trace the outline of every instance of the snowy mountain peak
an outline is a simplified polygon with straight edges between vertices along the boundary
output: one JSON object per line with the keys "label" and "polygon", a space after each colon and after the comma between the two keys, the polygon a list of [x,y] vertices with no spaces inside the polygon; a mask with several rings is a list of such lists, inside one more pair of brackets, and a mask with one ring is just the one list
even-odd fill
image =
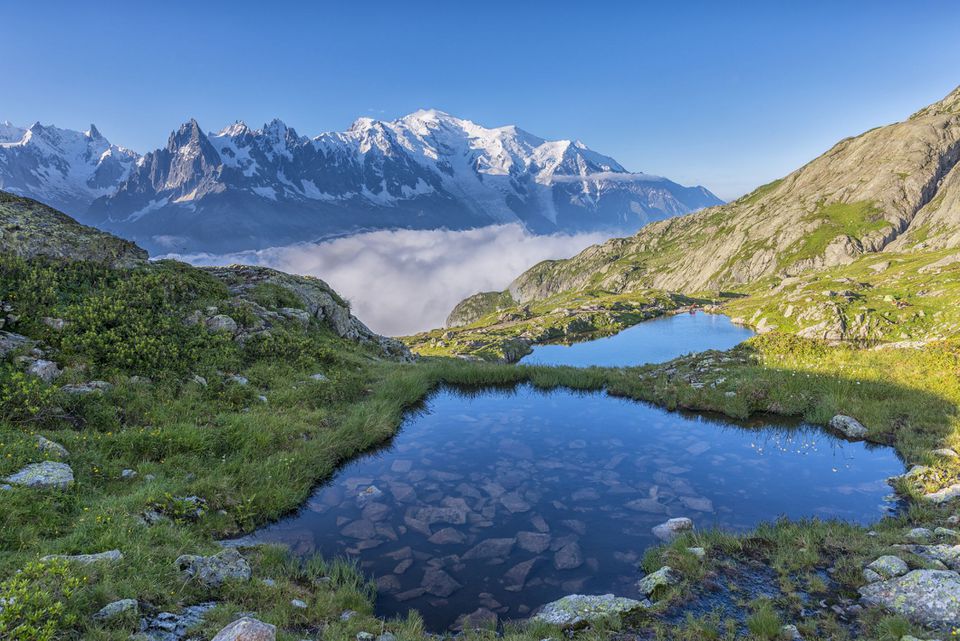
{"label": "snowy mountain peak", "polygon": [[84,133],[35,124],[30,130],[0,124],[0,188],[40,199],[79,217],[82,222],[104,226],[153,250],[238,250],[307,240],[364,229],[431,228],[463,229],[491,224],[520,223],[535,233],[598,229],[634,230],[646,222],[720,203],[703,188],[688,188],[658,177],[629,173],[621,164],[575,140],[546,140],[513,125],[490,128],[436,109],[422,109],[391,121],[359,117],[348,130],[306,138],[277,118],[253,130],[240,120],[216,132],[206,132],[193,117],[171,132],[165,147],[140,157],[108,142],[93,125]]}

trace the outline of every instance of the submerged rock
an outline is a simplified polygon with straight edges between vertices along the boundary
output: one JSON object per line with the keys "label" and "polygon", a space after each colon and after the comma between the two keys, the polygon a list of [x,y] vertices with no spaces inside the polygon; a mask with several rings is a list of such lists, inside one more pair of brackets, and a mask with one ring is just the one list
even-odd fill
{"label": "submerged rock", "polygon": [[861,423],[854,418],[844,415],[836,415],[829,421],[829,426],[842,434],[848,438],[855,439],[862,439],[867,435],[868,431]]}
{"label": "submerged rock", "polygon": [[67,489],[73,485],[74,481],[73,470],[69,465],[59,462],[46,461],[39,463],[29,464],[13,475],[9,476],[5,480],[10,483],[27,487],[45,489],[51,488],[60,489]]}
{"label": "submerged rock", "polygon": [[499,617],[495,612],[483,607],[479,607],[478,609],[468,614],[461,615],[453,626],[455,630],[486,629],[495,629],[499,622]]}
{"label": "submerged rock", "polygon": [[954,571],[936,570],[914,570],[904,575],[890,580],[873,583],[860,588],[861,602],[864,606],[878,606],[904,617],[917,624],[944,631],[960,627],[960,574]]}
{"label": "submerged rock", "polygon": [[533,617],[534,620],[564,627],[576,627],[594,621],[608,617],[617,617],[639,608],[649,607],[649,602],[639,601],[624,597],[617,597],[612,594],[600,595],[581,595],[575,594],[566,596],[543,606],[539,612]]}

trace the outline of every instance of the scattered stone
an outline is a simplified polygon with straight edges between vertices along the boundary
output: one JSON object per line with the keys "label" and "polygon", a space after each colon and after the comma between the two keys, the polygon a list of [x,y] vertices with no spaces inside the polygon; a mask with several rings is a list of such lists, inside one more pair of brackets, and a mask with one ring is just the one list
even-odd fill
{"label": "scattered stone", "polygon": [[868,565],[867,569],[872,571],[884,579],[888,579],[906,574],[909,570],[907,564],[899,557],[892,555],[885,555],[880,557]]}
{"label": "scattered stone", "polygon": [[0,358],[3,358],[25,347],[33,343],[28,338],[19,334],[4,331],[0,331]]}
{"label": "scattered stone", "polygon": [[948,448],[941,448],[932,451],[933,454],[944,458],[948,458],[955,459],[960,458],[960,456],[955,450]]}
{"label": "scattered stone", "polygon": [[357,633],[355,637],[356,641],[374,641],[375,636],[371,633],[363,631]]}
{"label": "scattered stone", "polygon": [[72,555],[48,555],[41,558],[41,561],[60,560],[75,563],[82,565],[88,565],[100,562],[116,562],[122,560],[123,554],[118,550],[111,550],[99,553]]}
{"label": "scattered stone", "polygon": [[341,613],[339,619],[344,622],[348,621],[355,617],[358,613],[356,611],[347,609]]}
{"label": "scattered stone", "polygon": [[128,615],[136,617],[139,613],[139,606],[136,599],[122,599],[108,604],[102,608],[91,617],[98,621],[107,621]]}
{"label": "scattered stone", "polygon": [[669,520],[652,528],[653,534],[659,539],[666,542],[672,541],[685,532],[693,529],[693,523],[690,518],[682,517],[669,519]]}
{"label": "scattered stone", "polygon": [[265,623],[251,617],[245,616],[229,624],[218,632],[212,641],[275,641],[276,637],[276,626]]}
{"label": "scattered stone", "polygon": [[50,383],[61,375],[62,371],[55,362],[43,359],[37,359],[30,364],[26,370],[27,374],[38,377],[45,382]]}
{"label": "scattered stone", "polygon": [[101,394],[112,389],[113,385],[105,381],[95,380],[84,383],[63,385],[60,390],[66,393],[76,395]]}
{"label": "scattered stone", "polygon": [[45,489],[52,488],[64,490],[72,486],[74,482],[73,470],[70,466],[61,462],[46,461],[39,463],[29,464],[16,473],[4,479],[9,483],[27,487]]}
{"label": "scattered stone", "polygon": [[51,455],[60,458],[65,459],[69,457],[69,451],[63,446],[40,435],[36,435],[37,448],[43,453]]}
{"label": "scattered stone", "polygon": [[946,567],[953,570],[960,570],[960,545],[918,545],[914,546],[905,546],[911,551],[918,555],[933,561],[942,563]]}
{"label": "scattered stone", "polygon": [[933,535],[933,532],[927,528],[920,527],[911,529],[907,534],[907,538],[916,541],[927,541],[931,539]]}
{"label": "scattered stone", "polygon": [[207,587],[218,587],[228,580],[235,579],[245,581],[251,578],[251,567],[235,548],[229,548],[211,556],[182,555],[174,562],[187,578],[195,579]]}
{"label": "scattered stone", "polygon": [[241,386],[245,386],[249,384],[249,380],[245,377],[240,375],[233,374],[228,376],[227,380],[231,382]]}
{"label": "scattered stone", "polygon": [[290,603],[294,607],[300,609],[305,609],[309,606],[306,602],[300,599],[292,599]]}
{"label": "scattered stone", "polygon": [[316,373],[312,375],[311,374],[310,379],[317,381],[324,382],[329,380],[327,376],[325,374],[321,373]]}
{"label": "scattered stone", "polygon": [[960,538],[960,534],[955,530],[943,527],[937,527],[934,531],[934,535],[938,537]]}
{"label": "scattered stone", "polygon": [[842,434],[848,438],[853,439],[862,439],[867,435],[868,431],[861,423],[854,418],[844,415],[836,415],[829,421],[829,426]]}
{"label": "scattered stone", "polygon": [[398,641],[395,635],[389,632],[384,632],[376,638],[376,641]]}
{"label": "scattered stone", "polygon": [[168,612],[161,612],[154,617],[141,619],[140,633],[131,637],[130,640],[157,641],[182,641],[187,635],[187,631],[201,623],[205,614],[217,605],[213,601],[185,607],[180,614],[176,614]]}
{"label": "scattered stone", "polygon": [[537,621],[569,628],[580,626],[596,620],[608,617],[616,617],[642,607],[649,607],[649,603],[623,597],[617,597],[612,594],[600,595],[583,595],[573,594],[544,605],[533,618]]}
{"label": "scattered stone", "polygon": [[580,567],[584,561],[580,546],[575,541],[564,546],[555,552],[553,561],[554,567],[558,570],[568,570]]}
{"label": "scattered stone", "polygon": [[698,558],[702,559],[706,557],[706,552],[705,548],[701,547],[688,547],[686,550]]}
{"label": "scattered stone", "polygon": [[861,602],[864,606],[882,607],[915,623],[934,629],[946,631],[960,626],[960,575],[953,571],[933,570],[915,570],[896,578],[867,585],[860,588]]}
{"label": "scattered stone", "polygon": [[788,624],[781,627],[781,636],[788,641],[803,641],[803,638],[796,625]]}
{"label": "scattered stone", "polygon": [[224,332],[232,334],[236,334],[238,327],[237,322],[229,316],[222,314],[217,314],[207,319],[205,324],[208,329],[213,332]]}
{"label": "scattered stone", "polygon": [[43,324],[52,329],[58,332],[63,330],[66,324],[64,320],[59,318],[43,317],[41,320]]}
{"label": "scattered stone", "polygon": [[192,378],[193,382],[194,382],[203,387],[207,387],[208,384],[206,378],[203,377],[199,375],[194,375]]}
{"label": "scattered stone", "polygon": [[940,490],[926,494],[922,497],[926,500],[936,504],[941,504],[960,497],[960,483],[957,483]]}
{"label": "scattered stone", "polygon": [[131,480],[137,476],[137,471],[128,468],[121,471],[120,478],[124,480]]}
{"label": "scattered stone", "polygon": [[645,576],[637,582],[637,586],[639,593],[645,596],[649,596],[658,588],[665,587],[679,583],[680,577],[673,569],[668,566],[664,566],[656,571]]}

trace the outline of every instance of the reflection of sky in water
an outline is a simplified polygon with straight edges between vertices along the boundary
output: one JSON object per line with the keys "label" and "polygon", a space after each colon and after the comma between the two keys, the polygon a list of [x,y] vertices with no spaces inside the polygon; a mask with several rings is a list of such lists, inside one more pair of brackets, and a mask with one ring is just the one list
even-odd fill
{"label": "reflection of sky in water", "polygon": [[312,497],[303,511],[257,533],[257,540],[287,542],[299,553],[356,556],[364,570],[380,578],[379,613],[392,616],[416,607],[433,629],[444,629],[460,615],[484,607],[506,618],[522,618],[543,603],[574,592],[635,595],[636,564],[647,547],[656,542],[650,528],[674,516],[689,516],[697,526],[744,530],[783,514],[792,518],[820,516],[866,523],[881,517],[887,507],[885,477],[904,471],[892,449],[845,442],[815,428],[780,423],[758,431],[700,415],[675,413],[598,393],[542,392],[524,386],[512,391],[491,391],[467,395],[444,389],[431,397],[425,410],[411,415],[390,446],[352,462]]}
{"label": "reflection of sky in water", "polygon": [[725,316],[702,313],[691,314],[684,313],[643,322],[612,336],[570,345],[541,345],[533,347],[533,352],[520,360],[522,364],[585,366],[625,366],[664,362],[689,353],[712,349],[726,350],[751,337],[754,333],[747,328],[735,325]]}

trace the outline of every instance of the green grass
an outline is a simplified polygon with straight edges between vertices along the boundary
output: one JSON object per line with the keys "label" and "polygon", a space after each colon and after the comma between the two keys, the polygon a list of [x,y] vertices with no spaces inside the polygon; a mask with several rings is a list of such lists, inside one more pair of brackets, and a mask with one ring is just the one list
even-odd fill
{"label": "green grass", "polygon": [[822,256],[828,245],[837,237],[845,235],[855,239],[861,238],[869,232],[882,230],[891,226],[883,218],[874,202],[865,202],[823,204],[813,213],[808,216],[807,221],[821,223],[811,232],[807,233],[797,245],[787,250],[785,257],[780,261],[781,265]]}
{"label": "green grass", "polygon": [[[960,401],[960,347],[948,341],[921,350],[865,350],[770,333],[726,353],[710,352],[680,359],[668,365],[620,369],[517,367],[433,357],[412,365],[383,360],[369,348],[339,339],[318,321],[305,328],[293,322],[275,327],[270,335],[241,344],[179,322],[195,308],[239,305],[210,274],[168,262],[121,275],[83,264],[9,261],[3,264],[2,299],[12,301],[21,319],[12,327],[55,346],[66,371],[58,384],[101,378],[115,384],[109,392],[76,398],[18,375],[11,364],[0,371],[5,410],[0,421],[0,477],[41,458],[33,437],[40,433],[68,448],[77,483],[67,492],[15,489],[3,493],[0,508],[0,577],[10,577],[42,555],[122,549],[125,559],[116,565],[72,569],[82,584],[66,602],[61,639],[126,640],[130,623],[94,624],[89,615],[111,600],[134,597],[168,611],[215,596],[221,604],[203,627],[208,636],[237,612],[250,611],[280,627],[282,641],[315,636],[323,626],[325,639],[349,639],[359,631],[391,630],[402,639],[420,638],[423,628],[417,616],[387,623],[373,618],[369,580],[341,562],[312,559],[301,562],[272,547],[250,553],[255,579],[249,583],[232,583],[216,594],[183,580],[172,565],[179,554],[216,552],[215,539],[247,532],[300,506],[315,485],[356,454],[381,443],[395,432],[405,412],[442,384],[472,387],[529,383],[539,387],[596,390],[680,409],[714,410],[742,419],[760,411],[794,415],[822,424],[839,411],[855,416],[869,428],[871,440],[895,445],[908,462],[931,465],[931,471],[912,492],[930,490],[960,477],[955,463],[929,455],[937,447],[960,447],[956,410]],[[905,527],[917,523],[941,523],[947,512],[917,505],[901,517],[880,522],[873,538],[862,528],[825,521],[774,522],[740,537],[706,530],[648,552],[643,564],[649,571],[669,563],[693,586],[730,559],[758,559],[775,569],[783,586],[807,585],[820,589],[815,571],[834,566],[840,588],[852,593],[861,580],[861,565],[899,541]],[[196,520],[173,508],[166,521],[147,527],[138,518],[148,507],[177,505],[175,498],[196,495],[206,500],[207,510]],[[731,638],[730,622],[704,617],[690,619],[681,638]],[[628,300],[594,292],[564,299],[562,305],[598,304],[601,311],[635,312]],[[94,337],[100,331],[128,337],[132,328],[155,339],[131,353]],[[505,638],[534,640],[559,634],[556,630],[511,624]],[[291,301],[280,291],[257,292],[258,305],[287,306]],[[66,319],[68,329],[58,334],[38,320],[48,315]],[[765,610],[756,609],[759,639],[772,626]],[[581,636],[596,640],[612,632],[601,625]],[[361,616],[345,623],[338,620],[342,609],[356,609]],[[691,545],[708,549],[703,561],[686,550]],[[129,468],[139,472],[133,480],[121,480],[120,471]],[[655,620],[633,623],[659,634]],[[228,374],[242,374],[250,385],[231,383]],[[308,602],[306,611],[290,607],[293,597]],[[683,586],[662,596],[667,601],[681,597]],[[308,378],[320,370],[330,378],[323,383]],[[666,304],[674,299],[650,297],[646,303]],[[207,378],[206,387],[193,382],[195,372]],[[151,377],[150,384],[134,381],[133,374]],[[277,584],[268,590],[259,579],[272,579]]]}

